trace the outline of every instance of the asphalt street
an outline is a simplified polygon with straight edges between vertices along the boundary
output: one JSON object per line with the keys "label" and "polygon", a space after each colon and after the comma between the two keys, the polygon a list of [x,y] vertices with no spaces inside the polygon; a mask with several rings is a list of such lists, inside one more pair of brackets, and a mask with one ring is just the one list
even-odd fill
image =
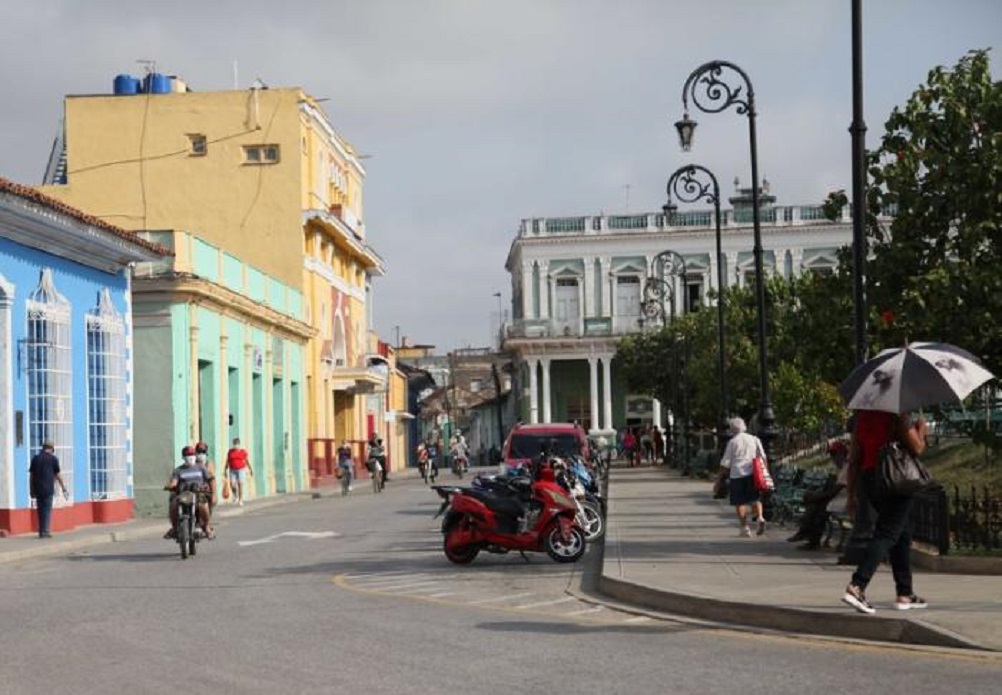
{"label": "asphalt street", "polygon": [[743,632],[612,606],[593,593],[602,548],[591,548],[583,561],[571,567],[555,564],[544,555],[481,555],[471,566],[457,567],[444,560],[435,513],[439,499],[418,480],[392,481],[385,493],[306,500],[219,520],[217,541],[200,543],[197,557],[181,562],[174,544],[149,535],[72,551],[68,555],[26,559],[0,565],[0,693],[159,693],[180,688],[217,693],[538,693],[734,693],[798,693],[826,690],[899,693],[992,692],[997,688],[998,663],[964,655]]}

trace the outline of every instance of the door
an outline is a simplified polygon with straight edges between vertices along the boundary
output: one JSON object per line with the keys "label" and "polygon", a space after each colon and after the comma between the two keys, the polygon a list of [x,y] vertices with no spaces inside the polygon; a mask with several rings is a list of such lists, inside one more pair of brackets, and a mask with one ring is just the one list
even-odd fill
{"label": "door", "polygon": [[578,281],[573,279],[557,279],[554,316],[557,335],[575,335],[579,334],[580,318],[580,305]]}
{"label": "door", "polygon": [[636,276],[618,276],[616,280],[615,315],[615,328],[617,333],[633,331],[637,329],[640,316],[641,294],[640,278]]}

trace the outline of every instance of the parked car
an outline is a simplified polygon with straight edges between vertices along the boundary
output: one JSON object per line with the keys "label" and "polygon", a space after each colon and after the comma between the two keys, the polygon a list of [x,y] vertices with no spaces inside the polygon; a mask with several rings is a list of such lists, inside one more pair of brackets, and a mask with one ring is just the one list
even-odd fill
{"label": "parked car", "polygon": [[544,450],[550,454],[563,457],[574,456],[581,456],[588,460],[590,454],[586,432],[579,425],[572,423],[540,423],[538,424],[520,424],[513,427],[504,443],[503,452],[502,472],[508,472],[518,468],[526,463],[537,459]]}

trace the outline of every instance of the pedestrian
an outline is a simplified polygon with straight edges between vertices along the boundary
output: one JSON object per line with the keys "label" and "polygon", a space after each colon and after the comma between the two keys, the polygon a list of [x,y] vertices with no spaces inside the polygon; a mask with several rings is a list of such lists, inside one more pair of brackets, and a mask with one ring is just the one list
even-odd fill
{"label": "pedestrian", "polygon": [[659,426],[655,425],[653,429],[653,439],[655,462],[656,464],[664,460],[664,445],[665,443],[663,434]]}
{"label": "pedestrian", "polygon": [[636,437],[631,429],[627,429],[623,436],[622,445],[625,456],[630,467],[634,466],[636,462],[637,450],[637,446],[638,446]]}
{"label": "pedestrian", "polygon": [[64,497],[68,497],[67,488],[61,476],[60,467],[58,459],[54,454],[54,445],[52,441],[46,440],[43,444],[40,452],[31,459],[29,470],[29,482],[30,494],[36,501],[36,509],[39,538],[52,538],[50,530],[52,508],[56,482],[60,484]]}
{"label": "pedestrian", "polygon": [[243,507],[245,488],[248,482],[248,476],[253,476],[253,471],[249,460],[248,453],[241,445],[240,438],[234,438],[232,446],[227,453],[227,458],[225,466],[225,472],[230,482],[233,495],[233,503]]}
{"label": "pedestrian", "polygon": [[766,525],[759,493],[754,484],[753,465],[754,458],[761,458],[765,464],[764,448],[759,438],[747,432],[746,422],[741,417],[735,417],[729,422],[731,437],[726,446],[720,465],[719,478],[729,477],[728,487],[731,504],[735,507],[742,537],[751,537],[751,532],[748,515],[749,507],[755,512],[756,535],[764,534]]}
{"label": "pedestrian", "polygon": [[915,457],[924,453],[927,424],[920,416],[913,423],[910,413],[897,414],[878,411],[858,410],[856,414],[850,449],[847,483],[847,513],[853,514],[862,491],[877,513],[873,535],[867,546],[865,555],[856,568],[841,600],[863,614],[873,614],[875,610],[864,594],[877,568],[886,555],[890,561],[896,592],[895,608],[899,610],[926,608],[928,603],[913,591],[910,557],[911,535],[908,522],[912,495],[885,494],[876,484],[880,450],[890,442],[897,441]]}
{"label": "pedestrian", "polygon": [[649,427],[645,427],[642,431],[640,439],[640,443],[644,462],[652,462],[654,459],[654,453],[653,440],[650,429]]}

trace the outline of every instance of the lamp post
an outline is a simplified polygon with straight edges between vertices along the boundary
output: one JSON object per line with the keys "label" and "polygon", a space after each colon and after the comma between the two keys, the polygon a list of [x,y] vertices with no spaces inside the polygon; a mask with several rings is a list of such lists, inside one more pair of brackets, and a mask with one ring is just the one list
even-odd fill
{"label": "lamp post", "polygon": [[[681,255],[670,249],[656,255],[651,261],[649,274],[644,287],[644,298],[640,323],[642,328],[646,319],[653,321],[660,319],[662,327],[674,322],[676,311],[676,286],[679,278],[685,279],[687,273],[685,261]],[[682,460],[684,464],[688,464],[688,427],[688,390],[686,382],[683,378],[683,395],[681,405],[681,423],[680,432]],[[673,362],[676,367],[673,371],[673,391],[677,393],[677,381],[688,367],[688,340],[684,340],[686,355],[682,371],[677,368],[678,361],[677,352],[673,347]],[[676,440],[673,423],[670,433],[673,446]],[[669,300],[670,314],[665,309],[665,299]],[[672,409],[675,409],[677,398],[673,397]]]}
{"label": "lamp post", "polygon": [[721,449],[729,435],[727,418],[729,413],[729,397],[727,385],[725,362],[726,348],[725,323],[724,319],[725,309],[725,275],[723,265],[721,230],[720,192],[717,179],[709,169],[697,164],[689,164],[679,168],[669,177],[666,189],[668,199],[663,209],[670,225],[677,208],[673,201],[673,196],[683,202],[690,203],[702,201],[711,202],[714,206],[717,268],[718,379],[720,391],[720,398],[718,410],[718,443]]}
{"label": "lamp post", "polygon": [[[731,62],[716,60],[705,63],[694,70],[684,84],[682,96],[684,113],[682,119],[675,124],[683,151],[690,151],[696,123],[689,118],[688,108],[690,96],[695,107],[706,113],[718,113],[734,106],[738,114],[748,116],[752,183],[752,205],[756,286],[760,393],[759,434],[766,451],[767,460],[771,460],[771,442],[775,434],[774,426],[775,418],[769,390],[765,303],[765,291],[760,222],[757,148],[754,93],[750,78],[741,68]],[[737,76],[742,84],[735,86],[723,79],[725,72],[727,77]]]}

